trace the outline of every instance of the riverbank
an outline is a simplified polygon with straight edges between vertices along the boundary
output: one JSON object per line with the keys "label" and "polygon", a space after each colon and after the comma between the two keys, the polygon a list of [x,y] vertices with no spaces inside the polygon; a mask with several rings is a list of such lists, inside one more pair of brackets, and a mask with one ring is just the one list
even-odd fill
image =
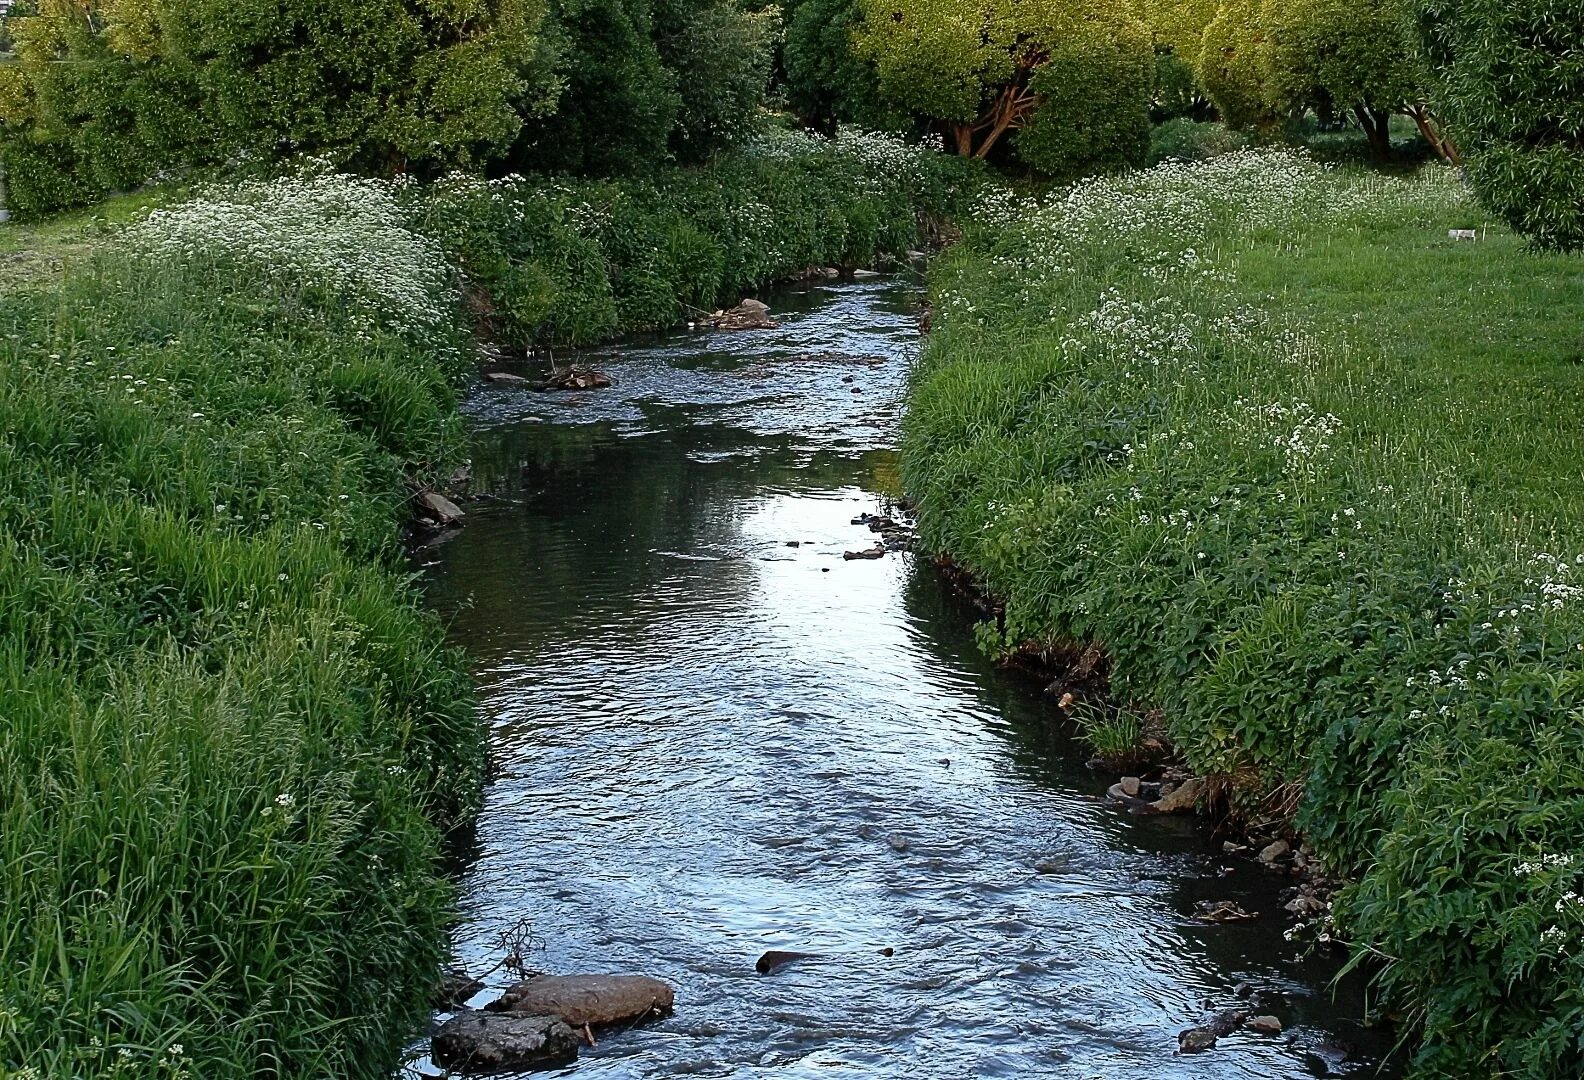
{"label": "riverbank", "polygon": [[[466,452],[457,393],[479,362],[477,281],[456,271],[475,256],[429,212],[455,194],[310,172],[278,180],[215,186],[145,217],[135,196],[106,212],[23,228],[0,331],[0,543],[9,554],[0,570],[0,712],[0,904],[15,917],[0,941],[0,1071],[22,1077],[385,1077],[426,1017],[454,917],[453,885],[441,871],[440,837],[475,815],[484,779],[484,741],[464,664],[419,602],[399,556],[413,491],[444,483]],[[702,221],[694,232],[723,251],[745,251],[791,220],[813,246],[789,246],[731,281],[792,268],[810,253],[863,256],[920,242],[891,211],[918,198],[883,162],[814,142],[750,173],[763,179],[763,222],[734,249],[715,233],[741,221]],[[478,223],[500,243],[493,269],[506,282],[533,281],[585,258],[598,207],[570,200],[562,230],[531,244],[498,219]],[[612,306],[632,263],[601,262]],[[843,191],[815,199],[816,175],[845,177]],[[490,302],[511,306],[515,292],[496,288]],[[781,206],[781,183],[806,194]]]}
{"label": "riverbank", "polygon": [[[1584,386],[1578,346],[1584,287],[1576,259],[1537,255],[1483,221],[1449,174],[1433,168],[1407,180],[1320,168],[1292,155],[1239,153],[1207,163],[1082,184],[1040,207],[1004,195],[982,201],[961,243],[934,270],[934,334],[913,382],[903,467],[927,547],[950,554],[1007,605],[1001,622],[980,635],[994,648],[1086,642],[1104,646],[1116,709],[1089,719],[1117,730],[1158,708],[1173,743],[1197,772],[1225,779],[1243,808],[1286,806],[1327,866],[1354,879],[1320,933],[1343,937],[1376,961],[1387,1004],[1420,1026],[1422,1071],[1458,1073],[1476,1059],[1530,1077],[1578,1074],[1576,956],[1583,927],[1570,857],[1584,847],[1578,711],[1584,704],[1584,501],[1577,484],[1584,439],[1573,420]],[[1450,229],[1476,229],[1477,240],[1452,240]]]}
{"label": "riverbank", "polygon": [[884,134],[844,130],[831,141],[803,132],[770,129],[745,148],[700,168],[659,170],[649,177],[591,180],[509,177],[491,181],[458,176],[439,183],[422,197],[418,226],[453,252],[468,281],[468,300],[484,335],[495,345],[516,352],[595,344],[629,332],[664,329],[707,314],[718,303],[825,268],[871,268],[877,260],[902,260],[910,249],[929,246],[986,181],[982,168]]}

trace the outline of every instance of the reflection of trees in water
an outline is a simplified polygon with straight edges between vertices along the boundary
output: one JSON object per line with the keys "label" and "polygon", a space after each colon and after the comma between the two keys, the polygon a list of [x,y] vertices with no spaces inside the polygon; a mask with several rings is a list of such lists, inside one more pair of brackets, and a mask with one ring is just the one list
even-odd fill
{"label": "reflection of trees in water", "polygon": [[475,490],[495,494],[502,502],[476,504],[465,533],[442,550],[444,568],[430,590],[433,601],[452,616],[454,637],[482,653],[564,641],[575,646],[576,613],[598,611],[615,614],[622,633],[640,633],[653,609],[645,603],[659,585],[687,574],[702,598],[715,597],[727,618],[733,606],[751,601],[756,570],[746,558],[739,573],[721,572],[719,563],[690,576],[687,563],[661,552],[728,557],[749,553],[742,527],[746,506],[776,491],[817,491],[867,485],[871,476],[894,468],[894,454],[873,452],[857,459],[834,451],[812,453],[792,437],[770,438],[725,425],[686,425],[660,432],[632,436],[611,424],[555,425],[519,425],[483,434],[474,447]]}

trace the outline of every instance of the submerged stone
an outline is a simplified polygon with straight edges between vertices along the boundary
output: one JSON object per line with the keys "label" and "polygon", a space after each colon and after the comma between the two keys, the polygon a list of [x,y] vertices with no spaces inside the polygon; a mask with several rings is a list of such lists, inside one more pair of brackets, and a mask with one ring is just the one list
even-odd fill
{"label": "submerged stone", "polygon": [[513,1016],[466,1010],[442,1025],[432,1039],[432,1054],[436,1063],[447,1069],[467,1074],[484,1074],[512,1070],[548,1069],[569,1064],[577,1058],[579,1043],[577,1033],[559,1016]]}

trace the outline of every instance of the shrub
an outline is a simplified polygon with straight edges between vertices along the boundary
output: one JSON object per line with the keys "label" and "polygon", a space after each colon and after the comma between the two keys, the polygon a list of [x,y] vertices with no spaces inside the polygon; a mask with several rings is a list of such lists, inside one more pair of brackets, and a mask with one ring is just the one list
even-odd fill
{"label": "shrub", "polygon": [[534,177],[510,177],[490,182],[455,176],[438,185],[421,206],[423,228],[456,254],[468,278],[488,297],[488,318],[501,341],[514,346],[589,344],[621,331],[671,326],[690,308],[704,307],[821,265],[860,265],[918,244],[924,217],[944,214],[974,178],[957,162],[894,137],[845,133],[830,141],[805,133],[765,132],[744,150],[697,169],[670,169],[648,180],[553,182]]}
{"label": "shrub", "polygon": [[1218,123],[1199,123],[1186,119],[1175,119],[1153,127],[1150,139],[1149,164],[1158,164],[1168,161],[1192,162],[1205,161],[1246,148],[1249,144],[1249,138]]}
{"label": "shrub", "polygon": [[1584,9],[1568,0],[1472,0],[1456,4],[1442,0],[1418,0],[1428,52],[1437,64],[1437,100],[1467,158],[1469,178],[1484,204],[1541,247],[1568,249],[1584,248],[1584,119],[1577,106],[1584,97],[1584,74],[1576,60],[1584,34]]}
{"label": "shrub", "polygon": [[1201,83],[1224,123],[1235,129],[1268,128],[1274,124],[1273,94],[1269,82],[1268,52],[1270,33],[1263,0],[1224,0],[1216,16],[1204,29],[1196,69]]}

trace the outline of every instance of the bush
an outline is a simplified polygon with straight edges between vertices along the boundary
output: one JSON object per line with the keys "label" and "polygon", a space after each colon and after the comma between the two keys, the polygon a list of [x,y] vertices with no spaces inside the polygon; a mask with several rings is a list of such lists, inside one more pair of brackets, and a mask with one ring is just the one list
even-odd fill
{"label": "bush", "polygon": [[[1573,481],[1584,445],[1574,414],[1554,405],[1584,395],[1584,370],[1576,364],[1584,288],[1574,259],[1535,255],[1509,234],[1462,246],[1444,238],[1477,214],[1449,168],[1400,179],[1321,166],[1293,154],[1245,152],[1077,185],[1040,205],[1002,193],[982,199],[960,243],[935,264],[933,334],[911,384],[903,456],[904,486],[919,508],[921,541],[968,568],[1005,603],[1004,619],[983,631],[997,649],[1105,644],[1115,701],[1159,706],[1174,742],[1196,770],[1230,779],[1236,805],[1260,816],[1286,802],[1330,872],[1354,879],[1318,932],[1350,942],[1385,994],[1384,1005],[1416,1026],[1415,1077],[1483,1074],[1564,1080],[1584,1070],[1584,902],[1584,503]],[[1522,429],[1521,444],[1489,434]]]}
{"label": "bush", "polygon": [[436,247],[411,232],[391,190],[329,176],[226,189],[158,214],[66,277],[57,290],[13,296],[0,327],[0,737],[0,903],[13,919],[0,938],[0,1074],[17,1077],[384,1077],[425,1015],[454,909],[440,862],[440,831],[469,819],[481,796],[484,745],[465,668],[407,585],[395,539],[409,478],[438,474],[461,447],[452,381],[467,356],[446,263]]}
{"label": "bush", "polygon": [[1155,126],[1150,135],[1149,163],[1153,165],[1169,161],[1190,162],[1206,161],[1249,147],[1249,138],[1218,123],[1199,123],[1186,119],[1175,119]]}
{"label": "bush", "polygon": [[1267,128],[1274,124],[1273,94],[1269,82],[1268,50],[1270,39],[1266,8],[1262,0],[1225,0],[1216,16],[1203,31],[1196,68],[1200,82],[1223,122],[1234,129]]}
{"label": "bush", "polygon": [[471,282],[487,297],[488,318],[498,339],[513,346],[589,344],[623,331],[671,326],[687,312],[799,274],[812,266],[860,265],[921,243],[920,229],[930,215],[943,216],[975,179],[970,169],[931,150],[893,137],[844,133],[833,141],[802,133],[767,132],[741,153],[724,156],[704,168],[668,170],[648,180],[554,182],[528,176],[485,181],[459,176],[440,184],[423,206],[423,228],[456,253]]}
{"label": "bush", "polygon": [[1097,33],[1076,30],[1056,36],[1047,61],[1030,76],[1029,89],[1040,97],[1042,102],[1013,140],[1020,159],[1047,176],[1067,179],[1143,165],[1149,142],[1149,110],[1155,75],[1153,47],[1145,25],[1128,19]]}
{"label": "bush", "polygon": [[1584,118],[1577,105],[1584,97],[1584,74],[1576,60],[1584,34],[1584,9],[1569,0],[1473,0],[1459,4],[1442,0],[1418,0],[1426,46],[1437,67],[1438,104],[1467,158],[1468,176],[1483,203],[1542,248],[1577,249],[1584,247]]}

